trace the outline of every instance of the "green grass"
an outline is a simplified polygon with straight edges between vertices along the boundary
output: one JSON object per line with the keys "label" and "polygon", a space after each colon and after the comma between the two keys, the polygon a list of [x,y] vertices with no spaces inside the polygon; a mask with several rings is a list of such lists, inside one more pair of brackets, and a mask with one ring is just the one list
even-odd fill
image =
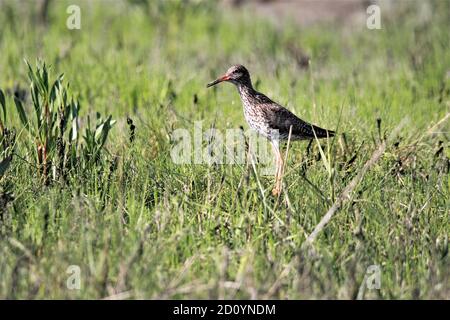
{"label": "green grass", "polygon": [[[50,7],[48,25],[39,23],[30,3],[27,11],[11,0],[0,4],[0,86],[7,94],[7,127],[16,129],[17,139],[14,158],[0,181],[0,298],[102,298],[121,293],[130,298],[356,298],[369,265],[381,266],[381,290],[366,290],[362,298],[450,298],[450,262],[447,248],[450,231],[449,122],[428,136],[425,131],[450,111],[449,1],[431,1],[432,17],[427,20],[418,19],[418,3],[404,1],[391,12],[382,14],[382,30],[324,24],[301,28],[288,21],[281,29],[260,17],[228,10],[222,11],[207,1],[185,6],[176,1],[156,1],[148,7],[123,1],[55,1]],[[274,178],[255,174],[250,165],[177,165],[170,159],[170,134],[177,128],[193,129],[193,122],[203,120],[203,128],[246,128],[237,91],[228,84],[207,90],[204,85],[237,62],[248,66],[258,89],[310,122],[338,131],[338,137],[320,143],[331,160],[332,170],[327,171],[316,142],[308,153],[305,143],[291,143],[285,184],[289,187],[278,203],[270,194]],[[82,118],[96,113],[111,114],[117,121],[107,141],[107,153],[97,171],[71,176],[70,181],[44,184],[34,164],[33,143],[22,127],[11,96],[15,88],[29,90],[25,58],[32,62],[39,58],[51,65],[53,78],[63,72],[73,94],[80,101]],[[407,124],[366,176],[314,243],[315,253],[301,251],[301,246],[344,187],[356,175],[379,144],[406,117]],[[78,2],[82,11],[82,30],[66,29],[66,6]],[[68,266],[77,264],[81,269],[81,290],[67,290]],[[311,67],[305,70],[297,64],[291,46],[311,56]],[[127,115],[136,125],[136,139],[130,143]],[[381,119],[381,138],[377,126],[377,118]],[[24,105],[32,115],[31,103]],[[258,182],[263,186],[264,202]]]}

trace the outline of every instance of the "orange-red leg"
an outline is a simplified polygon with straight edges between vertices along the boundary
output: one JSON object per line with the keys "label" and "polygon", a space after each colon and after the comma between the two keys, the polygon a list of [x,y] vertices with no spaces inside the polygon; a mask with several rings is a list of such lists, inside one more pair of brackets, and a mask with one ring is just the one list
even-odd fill
{"label": "orange-red leg", "polygon": [[272,191],[273,196],[278,196],[281,194],[282,188],[282,183],[283,171],[284,163],[281,152],[280,151],[278,142],[272,142],[273,147],[276,158],[276,162],[275,181],[275,185]]}

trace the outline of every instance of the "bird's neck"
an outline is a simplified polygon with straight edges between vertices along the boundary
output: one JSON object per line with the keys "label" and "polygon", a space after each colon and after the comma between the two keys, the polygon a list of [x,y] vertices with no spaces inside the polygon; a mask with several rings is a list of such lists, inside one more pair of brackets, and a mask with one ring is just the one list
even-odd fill
{"label": "bird's neck", "polygon": [[251,84],[243,84],[239,83],[241,84],[237,84],[237,88],[241,97],[242,98],[252,94],[254,91],[254,90]]}

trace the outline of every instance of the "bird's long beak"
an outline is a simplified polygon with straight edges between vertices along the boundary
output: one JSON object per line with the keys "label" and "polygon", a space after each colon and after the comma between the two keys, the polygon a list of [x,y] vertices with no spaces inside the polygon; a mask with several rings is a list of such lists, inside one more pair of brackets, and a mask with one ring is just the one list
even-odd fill
{"label": "bird's long beak", "polygon": [[221,82],[229,80],[231,78],[227,75],[222,75],[224,76],[220,77],[214,81],[207,84],[207,88],[208,88],[217,84]]}

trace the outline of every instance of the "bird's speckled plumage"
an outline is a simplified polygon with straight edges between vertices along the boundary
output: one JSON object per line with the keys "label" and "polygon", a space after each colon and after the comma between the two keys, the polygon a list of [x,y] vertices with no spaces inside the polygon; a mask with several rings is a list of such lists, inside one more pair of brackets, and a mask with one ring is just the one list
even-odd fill
{"label": "bird's speckled plumage", "polygon": [[245,118],[250,127],[269,139],[270,140],[287,140],[291,130],[291,140],[305,140],[309,139],[330,137],[334,136],[334,131],[324,129],[306,122],[302,120],[285,108],[272,100],[263,94],[254,90],[249,73],[245,67],[241,65],[236,65],[229,68],[222,81],[228,81],[233,83],[237,86],[243,106]]}

